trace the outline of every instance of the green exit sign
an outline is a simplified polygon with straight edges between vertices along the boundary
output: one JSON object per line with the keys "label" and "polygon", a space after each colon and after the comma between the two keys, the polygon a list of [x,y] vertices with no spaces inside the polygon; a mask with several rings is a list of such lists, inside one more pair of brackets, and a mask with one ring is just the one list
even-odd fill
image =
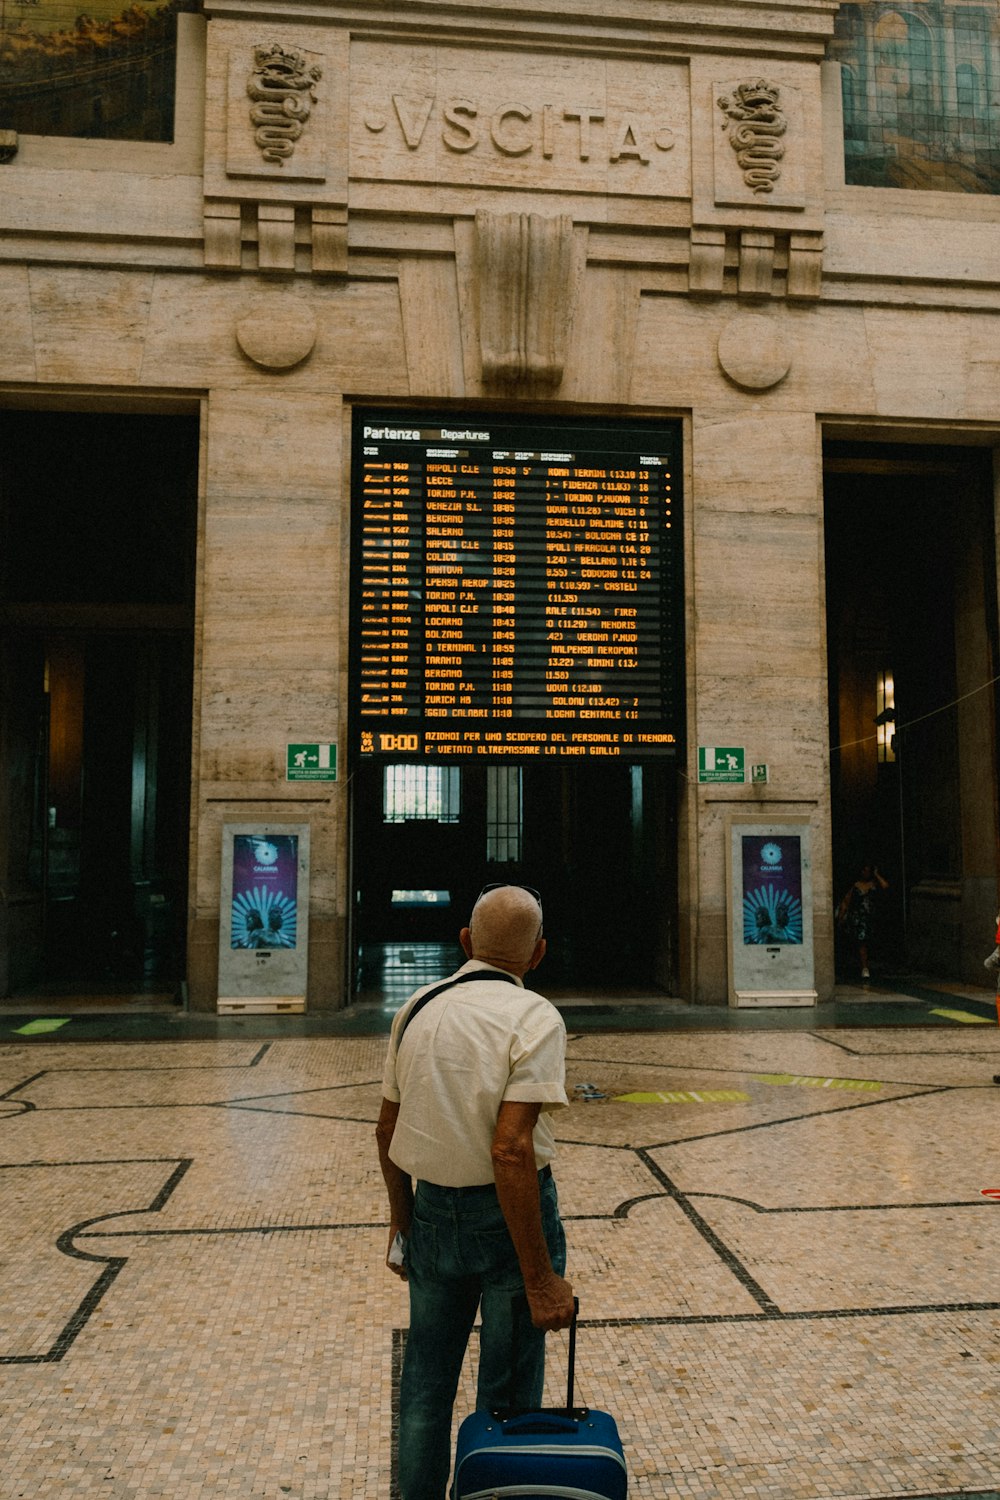
{"label": "green exit sign", "polygon": [[743,747],[698,747],[698,783],[745,783],[745,751]]}
{"label": "green exit sign", "polygon": [[326,743],[322,744],[287,744],[286,781],[337,781],[337,744]]}

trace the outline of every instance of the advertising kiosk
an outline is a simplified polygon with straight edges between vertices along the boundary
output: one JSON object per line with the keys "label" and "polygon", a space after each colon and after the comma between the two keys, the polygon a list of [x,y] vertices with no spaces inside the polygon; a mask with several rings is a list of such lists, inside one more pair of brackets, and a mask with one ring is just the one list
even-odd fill
{"label": "advertising kiosk", "polygon": [[307,976],[309,891],[309,824],[224,824],[220,913],[218,1011],[222,1014],[296,1012],[305,1011]]}
{"label": "advertising kiosk", "polygon": [[727,851],[729,1004],[738,1007],[808,1006],[818,1003],[814,975],[812,869],[809,819],[792,817],[777,821],[741,819],[729,825]]}

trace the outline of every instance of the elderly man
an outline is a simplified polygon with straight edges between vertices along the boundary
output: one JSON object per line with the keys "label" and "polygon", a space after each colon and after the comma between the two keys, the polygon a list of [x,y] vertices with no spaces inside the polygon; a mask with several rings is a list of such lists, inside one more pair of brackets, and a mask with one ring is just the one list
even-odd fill
{"label": "elderly man", "polygon": [[[448,982],[417,992],[394,1019],[384,1074],[382,1106],[376,1134],[390,1204],[389,1267],[409,1282],[410,1316],[400,1394],[399,1471],[401,1500],[444,1500],[449,1472],[452,1411],[460,1372],[477,1308],[482,1308],[477,1407],[488,1411],[514,1402],[525,1408],[542,1401],[545,1331],[568,1327],[573,1318],[573,1290],[565,1278],[565,1242],[550,1163],[555,1148],[550,1113],[565,1104],[565,1027],[551,1003],[524,987],[523,978],[543,958],[542,911],[537,893],[517,885],[500,885],[482,892],[459,939],[469,960]],[[526,1294],[528,1311],[514,1340],[515,1297]],[[512,1387],[512,1360],[515,1344],[518,1358]]]}

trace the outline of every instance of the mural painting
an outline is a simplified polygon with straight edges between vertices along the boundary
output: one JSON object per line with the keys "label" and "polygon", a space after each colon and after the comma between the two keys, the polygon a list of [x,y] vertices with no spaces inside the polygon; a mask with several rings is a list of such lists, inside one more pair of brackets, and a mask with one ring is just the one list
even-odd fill
{"label": "mural painting", "polygon": [[79,0],[0,0],[0,128],[31,134],[128,140],[165,141],[172,140],[175,86],[177,12],[198,9],[198,0],[132,0],[86,0],[86,11]]}
{"label": "mural painting", "polygon": [[1000,0],[943,4],[936,0],[914,0],[909,4],[890,4],[880,0],[841,5],[828,55],[842,66],[846,176],[849,185],[996,194],[1000,186]]}

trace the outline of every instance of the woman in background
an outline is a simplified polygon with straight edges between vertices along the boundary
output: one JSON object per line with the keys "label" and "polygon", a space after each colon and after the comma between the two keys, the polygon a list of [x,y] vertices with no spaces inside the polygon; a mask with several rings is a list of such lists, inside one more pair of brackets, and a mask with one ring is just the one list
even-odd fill
{"label": "woman in background", "polygon": [[857,947],[862,980],[870,979],[869,958],[869,946],[874,932],[876,899],[878,894],[889,888],[889,883],[881,874],[872,861],[864,861],[858,876],[840,903],[837,915],[839,923],[844,927]]}

